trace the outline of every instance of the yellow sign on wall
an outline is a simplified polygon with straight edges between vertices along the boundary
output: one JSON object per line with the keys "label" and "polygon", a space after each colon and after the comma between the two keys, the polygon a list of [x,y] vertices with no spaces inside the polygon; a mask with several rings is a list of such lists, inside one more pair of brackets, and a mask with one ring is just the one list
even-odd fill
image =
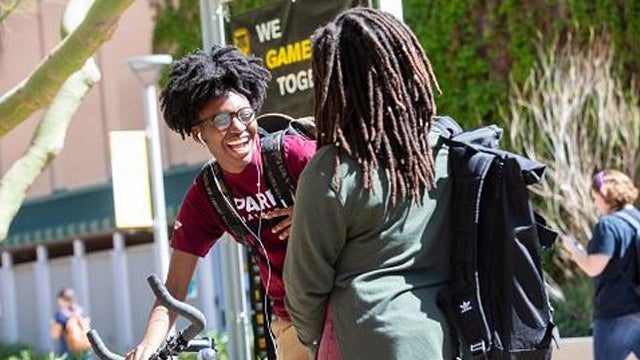
{"label": "yellow sign on wall", "polygon": [[110,131],[109,137],[115,217],[116,228],[148,228],[153,226],[153,221],[149,173],[148,149],[146,136],[144,131]]}

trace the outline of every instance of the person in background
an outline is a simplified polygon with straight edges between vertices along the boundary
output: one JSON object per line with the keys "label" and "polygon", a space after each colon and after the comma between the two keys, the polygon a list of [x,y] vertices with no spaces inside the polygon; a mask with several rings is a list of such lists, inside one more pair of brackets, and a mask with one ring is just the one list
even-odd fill
{"label": "person in background", "polygon": [[52,338],[58,340],[57,353],[63,355],[67,355],[71,353],[67,339],[66,328],[70,319],[74,316],[78,316],[85,321],[83,315],[83,308],[76,302],[74,289],[69,288],[62,288],[57,295],[57,307],[50,331]]}
{"label": "person in background", "polygon": [[[205,167],[203,171],[211,171],[219,182],[225,184],[229,191],[223,200],[233,205],[243,224],[252,234],[249,239],[235,239],[254,250],[259,265],[261,280],[271,301],[275,319],[270,323],[275,340],[277,356],[281,360],[306,360],[306,351],[297,338],[283,303],[284,289],[281,273],[287,248],[292,204],[283,204],[266,185],[256,116],[263,103],[270,74],[259,58],[244,56],[237,48],[230,46],[214,46],[208,51],[196,51],[173,64],[167,85],[162,91],[160,99],[164,119],[168,127],[183,137],[190,137],[201,144],[216,161]],[[225,232],[233,233],[221,214],[212,204],[201,172],[187,191],[175,221],[171,241],[172,252],[165,287],[174,298],[184,301],[199,257],[204,257]],[[127,360],[146,360],[159,348],[176,319],[176,315],[157,302],[153,306],[144,336],[139,345],[127,354]],[[286,135],[284,139],[283,159],[289,173],[295,182],[303,168],[315,152],[316,142],[302,137]]]}
{"label": "person in background", "polygon": [[593,335],[595,360],[624,360],[632,351],[636,357],[640,357],[640,294],[634,291],[634,281],[638,272],[635,247],[636,231],[634,226],[640,226],[640,212],[633,205],[638,196],[638,190],[630,177],[620,171],[609,170],[598,172],[594,177],[591,188],[591,195],[599,216],[586,250],[573,235],[563,235],[563,246],[569,253],[572,259],[586,274],[594,279],[595,291],[593,303]]}
{"label": "person in background", "polygon": [[[448,148],[439,141],[439,132],[431,126],[436,110],[434,94],[439,88],[429,60],[413,32],[394,16],[378,10],[360,7],[346,10],[314,34],[312,57],[315,91],[315,115],[318,137],[318,151],[303,171],[298,184],[288,251],[284,266],[285,303],[301,340],[318,359],[335,358],[337,354],[343,359],[452,359],[454,347],[445,317],[436,304],[437,295],[449,278],[450,234],[447,214],[452,194],[447,171]],[[337,349],[327,338],[327,328],[335,330]]]}

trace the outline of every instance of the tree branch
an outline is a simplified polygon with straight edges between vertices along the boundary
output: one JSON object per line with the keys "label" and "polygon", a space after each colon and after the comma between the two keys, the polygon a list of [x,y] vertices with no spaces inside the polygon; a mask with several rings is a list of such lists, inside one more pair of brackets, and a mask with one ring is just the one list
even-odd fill
{"label": "tree branch", "polygon": [[0,241],[4,240],[8,234],[9,226],[20,208],[28,190],[37,178],[63,148],[67,130],[74,114],[85,96],[100,78],[100,73],[95,63],[91,57],[81,70],[71,75],[64,84],[40,123],[28,150],[20,159],[16,160],[0,181]]}
{"label": "tree branch", "polygon": [[[13,164],[0,181],[0,241],[4,240],[7,236],[10,224],[20,208],[28,191],[32,184],[58,153],[62,150],[68,128],[73,116],[83,99],[100,79],[100,72],[93,58],[89,58],[80,71],[73,73],[63,84],[43,117],[25,154]],[[62,21],[61,37],[65,37],[68,33],[76,29],[85,17],[87,13],[87,7],[91,4],[83,0],[70,0],[65,9]]]}
{"label": "tree branch", "polygon": [[134,0],[96,0],[83,21],[72,33],[56,46],[31,75],[17,86],[0,97],[0,136],[3,136],[31,115],[35,111],[49,105],[57,92],[69,76],[80,69],[90,56],[92,56],[103,43],[109,40],[117,25],[120,16]]}
{"label": "tree branch", "polygon": [[0,22],[4,21],[18,6],[20,4],[21,0],[2,0],[4,1],[0,1]]}

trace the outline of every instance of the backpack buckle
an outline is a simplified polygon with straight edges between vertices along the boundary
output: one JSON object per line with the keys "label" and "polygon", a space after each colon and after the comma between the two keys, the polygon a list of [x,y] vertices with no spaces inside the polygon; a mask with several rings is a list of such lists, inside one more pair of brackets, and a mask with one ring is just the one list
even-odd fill
{"label": "backpack buckle", "polygon": [[481,341],[470,345],[470,350],[472,355],[474,355],[474,356],[482,353],[482,354],[486,352],[487,348],[484,340],[481,340]]}

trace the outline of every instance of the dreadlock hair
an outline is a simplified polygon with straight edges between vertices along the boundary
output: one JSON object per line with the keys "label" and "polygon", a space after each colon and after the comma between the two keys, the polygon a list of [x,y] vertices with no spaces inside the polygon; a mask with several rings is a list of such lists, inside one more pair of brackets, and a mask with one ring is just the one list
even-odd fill
{"label": "dreadlock hair", "polygon": [[245,56],[236,47],[230,46],[225,47],[214,45],[209,52],[198,50],[174,63],[172,66],[168,82],[160,96],[161,109],[166,123],[169,128],[181,135],[183,139],[190,134],[191,128],[199,122],[198,114],[207,103],[213,98],[224,95],[231,90],[246,97],[254,110],[258,112],[263,103],[268,82],[271,78],[270,72],[265,68],[261,59],[253,56]]}
{"label": "dreadlock hair", "polygon": [[413,200],[420,203],[425,191],[435,187],[434,163],[428,141],[428,136],[432,118],[436,113],[433,87],[440,92],[431,64],[416,37],[407,26],[390,14],[369,8],[359,7],[347,10],[323,27],[317,30],[313,37],[313,56],[312,63],[315,88],[315,115],[318,134],[318,147],[334,143],[338,148],[333,186],[338,188],[337,175],[340,152],[344,152],[356,160],[364,170],[363,184],[365,189],[371,189],[373,173],[380,167],[384,168],[390,181],[391,203],[395,204],[398,198],[410,195]]}

